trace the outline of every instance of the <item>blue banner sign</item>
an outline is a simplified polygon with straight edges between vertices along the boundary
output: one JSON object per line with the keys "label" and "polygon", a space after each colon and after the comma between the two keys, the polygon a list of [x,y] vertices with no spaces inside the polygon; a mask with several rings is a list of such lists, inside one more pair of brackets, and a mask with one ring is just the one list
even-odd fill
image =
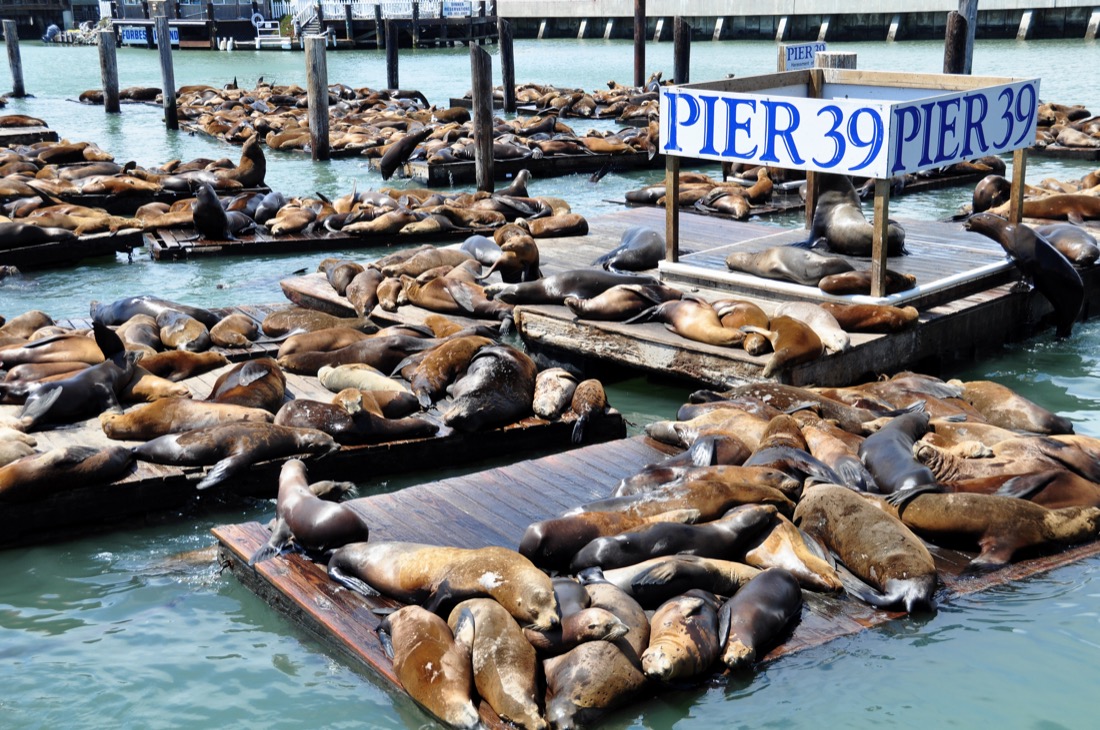
{"label": "blue banner sign", "polygon": [[815,53],[827,51],[827,44],[822,41],[798,44],[780,44],[780,52],[783,56],[783,71],[803,70],[813,68],[815,64]]}
{"label": "blue banner sign", "polygon": [[[119,31],[120,40],[123,45],[146,45],[146,28],[141,26],[122,26]],[[172,45],[179,46],[179,28],[170,28],[170,38]],[[154,45],[156,44],[157,38],[155,27],[151,29]]]}
{"label": "blue banner sign", "polygon": [[921,96],[928,89],[865,87],[867,99],[858,99],[860,87],[848,84],[837,98],[806,98],[803,85],[750,94],[671,86],[661,88],[660,119],[662,152],[674,156],[769,165],[777,167],[885,178],[1030,146],[1034,140],[1039,83],[1037,79],[950,93]]}

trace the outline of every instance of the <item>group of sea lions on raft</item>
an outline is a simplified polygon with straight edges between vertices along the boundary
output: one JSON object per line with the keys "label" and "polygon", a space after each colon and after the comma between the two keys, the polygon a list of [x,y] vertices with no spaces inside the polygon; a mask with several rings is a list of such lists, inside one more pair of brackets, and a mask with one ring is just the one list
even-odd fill
{"label": "group of sea lions on raft", "polygon": [[1001,568],[1019,557],[1100,537],[1100,439],[1073,434],[1071,422],[990,381],[947,381],[907,372],[891,378],[845,388],[798,388],[771,383],[747,384],[726,392],[699,391],[680,410],[677,421],[651,423],[649,436],[685,450],[608,488],[609,496],[529,525],[514,551],[504,547],[468,548],[369,540],[369,526],[353,505],[334,505],[321,497],[335,491],[330,483],[309,484],[301,462],[284,464],[271,540],[253,556],[253,562],[271,559],[293,543],[324,564],[331,579],[359,593],[389,597],[407,605],[384,617],[378,630],[402,687],[438,720],[456,727],[476,727],[480,698],[500,717],[523,728],[575,728],[654,689],[703,680],[717,669],[747,670],[789,637],[802,612],[803,591],[845,593],[874,607],[910,612],[934,612],[939,581],[936,561],[925,543],[978,551],[966,571],[979,572]]}
{"label": "group of sea lions on raft", "polygon": [[[31,310],[0,325],[0,403],[22,406],[0,426],[0,499],[34,500],[53,490],[109,482],[130,472],[133,459],[168,464],[211,467],[197,487],[208,488],[246,471],[255,462],[301,454],[321,455],[349,446],[433,436],[443,428],[469,432],[502,427],[535,414],[544,419],[573,418],[573,440],[583,442],[587,425],[602,417],[609,407],[601,384],[558,368],[542,372],[525,352],[501,342],[496,328],[462,326],[436,314],[422,324],[381,328],[366,317],[343,319],[299,307],[272,312],[260,323],[241,313],[220,317],[209,311],[143,295],[106,304],[92,303],[92,330],[73,330],[55,325],[46,313]],[[108,439],[146,443],[101,449],[80,446],[35,453],[33,432],[97,418]],[[245,348],[261,334],[282,340],[277,360],[266,357],[229,365],[224,353],[210,351],[209,347]],[[334,393],[330,403],[296,397],[288,391],[284,370],[316,377],[320,385]],[[182,381],[218,368],[223,369],[205,397]]]}
{"label": "group of sea lions on raft", "polygon": [[1039,104],[1037,112],[1036,138],[1033,148],[1100,148],[1100,116],[1094,115],[1081,104],[1069,105],[1054,103]]}
{"label": "group of sea lions on raft", "polygon": [[[570,89],[542,84],[526,83],[516,84],[514,91],[517,104],[534,108],[536,114],[555,114],[561,118],[615,119],[621,124],[644,125],[657,120],[659,113],[659,94],[662,72],[655,72],[642,87],[626,86],[614,81],[607,82],[608,89],[597,89],[591,92],[580,89]],[[494,86],[493,91],[494,105],[502,105],[504,98],[503,86]],[[472,99],[472,92],[467,92],[464,98]]]}

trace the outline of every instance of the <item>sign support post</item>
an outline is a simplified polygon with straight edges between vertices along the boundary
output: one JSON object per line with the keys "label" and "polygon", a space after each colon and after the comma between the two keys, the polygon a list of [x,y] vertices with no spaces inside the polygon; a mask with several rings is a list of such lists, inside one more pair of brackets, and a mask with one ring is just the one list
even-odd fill
{"label": "sign support post", "polygon": [[677,262],[679,258],[679,207],[678,203],[679,191],[679,172],[680,164],[678,156],[666,155],[665,197],[666,241],[666,261]]}

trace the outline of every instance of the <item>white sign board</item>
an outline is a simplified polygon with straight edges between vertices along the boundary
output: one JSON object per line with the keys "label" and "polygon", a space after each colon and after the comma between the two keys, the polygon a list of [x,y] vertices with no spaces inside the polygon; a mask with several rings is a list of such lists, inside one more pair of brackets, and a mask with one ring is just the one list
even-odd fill
{"label": "white sign board", "polygon": [[885,178],[1030,146],[1035,133],[1039,83],[1038,79],[915,98],[912,89],[898,89],[902,102],[884,98],[891,89],[875,87],[875,100],[851,98],[802,98],[803,87],[791,87],[792,95],[785,95],[780,88],[757,94],[714,91],[675,86],[661,87],[660,108],[662,152],[674,156],[770,165],[777,167]]}
{"label": "white sign board", "polygon": [[468,17],[472,15],[472,3],[468,0],[443,0],[442,9],[442,13],[443,17]]}
{"label": "white sign board", "polygon": [[827,44],[822,41],[798,44],[779,44],[779,57],[778,71],[786,71],[804,70],[815,67],[815,53],[827,51]]}

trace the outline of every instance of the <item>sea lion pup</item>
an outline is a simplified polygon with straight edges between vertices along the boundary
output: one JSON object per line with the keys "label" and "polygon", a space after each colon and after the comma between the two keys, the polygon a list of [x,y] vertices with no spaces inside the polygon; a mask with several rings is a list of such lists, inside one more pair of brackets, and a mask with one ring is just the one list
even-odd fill
{"label": "sea lion pup", "polygon": [[211,344],[208,327],[200,321],[184,313],[171,310],[166,310],[157,315],[156,320],[161,341],[166,348],[191,351],[195,352],[208,350]]}
{"label": "sea lion pup", "polygon": [[1035,227],[1035,231],[1049,242],[1076,267],[1083,268],[1090,266],[1095,263],[1100,256],[1100,249],[1095,238],[1082,227],[1069,223],[1058,223]]}
{"label": "sea lion pup", "polygon": [[621,284],[631,284],[656,286],[660,283],[650,276],[612,274],[601,270],[577,269],[542,278],[535,281],[512,284],[502,283],[485,287],[485,294],[489,297],[513,304],[562,304],[565,298],[570,296],[585,299],[594,297],[613,286]]}
{"label": "sea lion pup", "polygon": [[481,347],[472,358],[464,376],[454,383],[450,390],[452,398],[450,407],[441,415],[445,424],[457,430],[470,432],[512,423],[530,414],[537,366],[525,353],[506,345]]}
{"label": "sea lion pup", "polygon": [[590,422],[602,418],[610,408],[603,385],[598,379],[587,379],[576,385],[571,401],[571,409],[577,416],[571,436],[572,443],[577,444],[583,443],[585,430]]}
{"label": "sea lion pup", "polygon": [[243,313],[235,313],[229,315],[218,322],[210,331],[210,338],[213,345],[223,347],[246,347],[259,336],[259,328],[255,320]]}
{"label": "sea lion pup", "polygon": [[774,280],[787,281],[806,286],[817,286],[820,280],[829,275],[852,271],[854,267],[847,260],[792,246],[777,246],[765,250],[752,252],[735,252],[728,255],[725,261],[727,268],[733,271],[739,271]]}
{"label": "sea lion pup", "polygon": [[689,555],[671,555],[651,559],[626,567],[605,571],[593,568],[584,572],[584,578],[594,575],[600,575],[630,595],[647,609],[655,608],[666,601],[691,589],[701,589],[720,595],[733,595],[761,571],[739,562]]}
{"label": "sea lion pup", "polygon": [[538,373],[536,377],[532,405],[532,410],[536,416],[548,420],[557,419],[572,402],[573,394],[577,386],[577,379],[573,374],[562,368],[549,368]]}
{"label": "sea lion pup", "polygon": [[205,352],[197,353],[184,350],[175,350],[156,354],[143,356],[140,361],[141,367],[153,374],[171,381],[176,382],[198,375],[228,364],[228,359],[223,353]]}
{"label": "sea lion pup", "polygon": [[280,553],[292,539],[302,549],[319,551],[338,547],[348,543],[367,541],[369,533],[369,527],[364,516],[346,505],[322,499],[309,486],[305,464],[297,459],[289,459],[281,467],[276,508],[276,523],[269,541],[251,556],[248,565],[253,566]]}
{"label": "sea lion pup", "polygon": [[729,669],[734,670],[751,666],[763,652],[801,612],[802,596],[799,584],[791,573],[780,568],[769,568],[754,578],[742,589],[722,605],[719,614],[719,635],[722,645],[722,661]]}
{"label": "sea lion pup", "polygon": [[833,315],[821,306],[811,302],[784,302],[775,308],[772,317],[787,316],[800,320],[810,326],[818,336],[827,354],[831,354],[846,351],[850,345],[850,338]]}
{"label": "sea lion pup", "polygon": [[815,360],[824,354],[824,346],[813,328],[801,321],[787,316],[771,317],[768,329],[745,325],[743,332],[761,334],[771,343],[773,354],[765,364],[762,374],[767,379],[780,370]]}
{"label": "sea lion pup", "polygon": [[362,363],[348,363],[334,367],[325,365],[318,370],[317,377],[322,386],[331,391],[337,393],[348,388],[354,388],[361,391],[396,391],[400,392],[410,390],[407,386],[373,367]]}
{"label": "sea lion pup", "polygon": [[563,303],[580,319],[607,321],[624,321],[637,316],[654,306],[670,300],[677,300],[683,297],[682,291],[662,285],[655,286],[626,284],[614,286],[591,298],[565,297]]}
{"label": "sea lion pup", "polygon": [[665,255],[665,242],[663,236],[655,230],[646,226],[632,226],[622,233],[619,246],[594,260],[590,265],[598,266],[615,273],[622,271],[638,271],[656,268],[657,264]]}
{"label": "sea lion pup", "polygon": [[991,381],[968,381],[962,383],[962,399],[979,411],[988,423],[1007,429],[1042,434],[1073,434],[1073,424],[1069,419],[1054,413],[1029,400],[1007,387]]}
{"label": "sea lion pup", "polygon": [[[1084,299],[1084,286],[1080,275],[1067,258],[1057,251],[1053,245],[1025,224],[1013,225],[1000,216],[989,213],[980,213],[967,218],[965,225],[967,229],[984,235],[998,242],[1025,277],[1029,278],[1034,286],[1050,303],[1053,308],[1057,339],[1068,337],[1081,310]],[[1097,206],[1100,211],[1100,198],[1095,198]]]}
{"label": "sea lion pup", "polygon": [[417,397],[422,408],[427,409],[434,402],[443,398],[448,387],[467,370],[471,361],[482,348],[494,345],[495,341],[489,338],[471,335],[446,340],[425,353],[409,379],[410,388]]}
{"label": "sea lion pup", "polygon": [[901,331],[915,323],[919,317],[919,311],[912,306],[898,307],[890,305],[864,304],[846,304],[834,302],[823,302],[818,305],[833,316],[844,330],[848,332],[873,333],[888,333]]}
{"label": "sea lion pup", "polygon": [[913,497],[902,509],[874,499],[872,503],[902,521],[909,528],[935,542],[965,539],[978,545],[982,552],[969,563],[968,570],[988,570],[1002,567],[1010,562],[1018,550],[1084,542],[1096,539],[1100,526],[1100,508],[1092,506],[1075,506],[1052,510],[1028,501],[1005,496],[967,493],[939,494],[926,493]]}
{"label": "sea lion pup", "polygon": [[329,435],[318,430],[286,427],[262,422],[236,422],[161,436],[133,448],[134,458],[155,463],[190,466],[214,465],[196,487],[201,490],[214,486],[244,471],[256,462],[302,453],[323,455],[339,449],[339,444]]}
{"label": "sea lion pup", "polygon": [[456,606],[448,618],[448,624],[455,632],[464,619],[472,621],[473,631],[471,658],[476,691],[503,720],[511,722],[524,730],[544,730],[549,727],[541,715],[540,667],[535,649],[527,640],[523,631],[503,607],[491,599],[477,598],[464,601]]}
{"label": "sea lion pup", "polygon": [[64,490],[74,489],[93,484],[108,483],[118,478],[130,469],[133,460],[129,448],[118,446],[95,448],[83,446],[69,446],[26,456],[16,460],[0,468],[0,501],[18,501],[26,499],[39,499],[47,494]]}
{"label": "sea lion pup", "polygon": [[279,337],[297,332],[308,332],[337,327],[348,327],[369,334],[378,332],[379,326],[367,317],[341,318],[323,312],[297,307],[289,308],[272,312],[266,316],[261,324],[262,331],[269,337]]}
{"label": "sea lion pup", "polygon": [[146,314],[155,318],[163,312],[170,310],[184,313],[198,320],[208,327],[213,327],[220,320],[219,316],[208,310],[190,306],[148,295],[143,295],[116,300],[108,305],[92,300],[89,313],[94,320],[110,326],[123,324],[136,314]]}
{"label": "sea lion pup", "polygon": [[420,406],[414,394],[409,391],[364,391],[354,388],[348,388],[337,393],[331,401],[334,405],[338,405],[352,415],[362,410],[381,417],[390,418],[401,418],[412,414],[420,410]]}
{"label": "sea lion pup", "polygon": [[572,572],[576,573],[595,566],[607,570],[623,567],[656,557],[672,554],[690,554],[727,560],[739,552],[741,547],[769,524],[776,511],[775,506],[767,505],[745,504],[730,510],[718,519],[700,524],[657,523],[608,537],[600,537],[589,543],[575,554],[570,566]]}
{"label": "sea lion pup", "polygon": [[206,400],[214,402],[239,405],[254,408],[261,408],[272,413],[278,412],[285,396],[286,378],[276,361],[270,358],[261,358],[241,363],[229,369],[216,380]]}
{"label": "sea lion pup", "polygon": [[646,687],[648,681],[641,667],[640,655],[649,644],[649,623],[643,610],[632,598],[613,585],[601,582],[587,585],[594,606],[608,610],[630,627],[625,635],[611,641],[591,641],[582,643],[568,652],[545,660],[543,665],[548,695],[546,713],[552,727],[566,729],[588,726],[596,721],[602,713],[627,703]]}
{"label": "sea lion pup", "polygon": [[242,421],[249,421],[270,423],[273,419],[273,414],[266,410],[237,405],[195,400],[188,397],[170,397],[157,400],[124,413],[108,412],[100,414],[99,421],[108,438],[118,440],[150,440],[162,435]]}
{"label": "sea lion pup", "polygon": [[437,433],[439,426],[423,418],[387,418],[364,409],[351,413],[339,405],[300,398],[286,402],[275,416],[274,423],[280,425],[319,430],[329,434],[341,444],[355,445],[427,437]]}
{"label": "sea lion pup", "polygon": [[719,601],[712,593],[699,589],[691,589],[681,596],[668,600],[657,609],[652,618],[649,646],[641,656],[643,670],[648,677],[665,682],[694,678],[709,670],[721,651],[718,618]]}
{"label": "sea lion pup", "polygon": [[687,339],[717,346],[731,346],[740,344],[744,337],[743,331],[723,327],[717,313],[709,303],[693,299],[682,299],[663,302],[626,321],[627,324],[655,321],[664,322],[667,329]]}
{"label": "sea lion pup", "polygon": [[560,615],[550,578],[519,552],[497,546],[469,549],[404,542],[384,541],[348,544],[334,552],[328,563],[328,576],[344,586],[367,595],[381,594],[408,603],[422,603],[432,612],[450,601],[459,601],[476,597],[491,597],[505,607],[521,626],[529,626],[541,630],[550,630],[560,624]]}
{"label": "sea lion pup", "polygon": [[383,618],[378,628],[378,635],[385,652],[392,660],[395,673],[401,685],[418,704],[444,724],[459,728],[474,728],[480,725],[479,715],[473,701],[473,673],[471,659],[473,636],[472,614],[466,611],[465,620],[457,621],[455,634],[443,619],[417,606],[405,606]]}
{"label": "sea lion pup", "polygon": [[935,610],[934,593],[937,581],[936,569],[931,555],[921,540],[897,518],[885,512],[855,492],[844,487],[832,485],[814,486],[804,494],[795,511],[794,523],[833,552],[856,579],[842,573],[841,578],[847,592],[873,606],[880,608],[903,608],[907,612]]}
{"label": "sea lion pup", "polygon": [[[823,244],[836,253],[854,256],[870,256],[872,252],[873,236],[873,227],[863,213],[860,200],[850,179],[846,175],[822,174],[817,177],[818,188],[809,241],[810,246]],[[904,246],[905,232],[897,223],[889,221],[887,236],[887,256],[901,256],[907,253]]]}

